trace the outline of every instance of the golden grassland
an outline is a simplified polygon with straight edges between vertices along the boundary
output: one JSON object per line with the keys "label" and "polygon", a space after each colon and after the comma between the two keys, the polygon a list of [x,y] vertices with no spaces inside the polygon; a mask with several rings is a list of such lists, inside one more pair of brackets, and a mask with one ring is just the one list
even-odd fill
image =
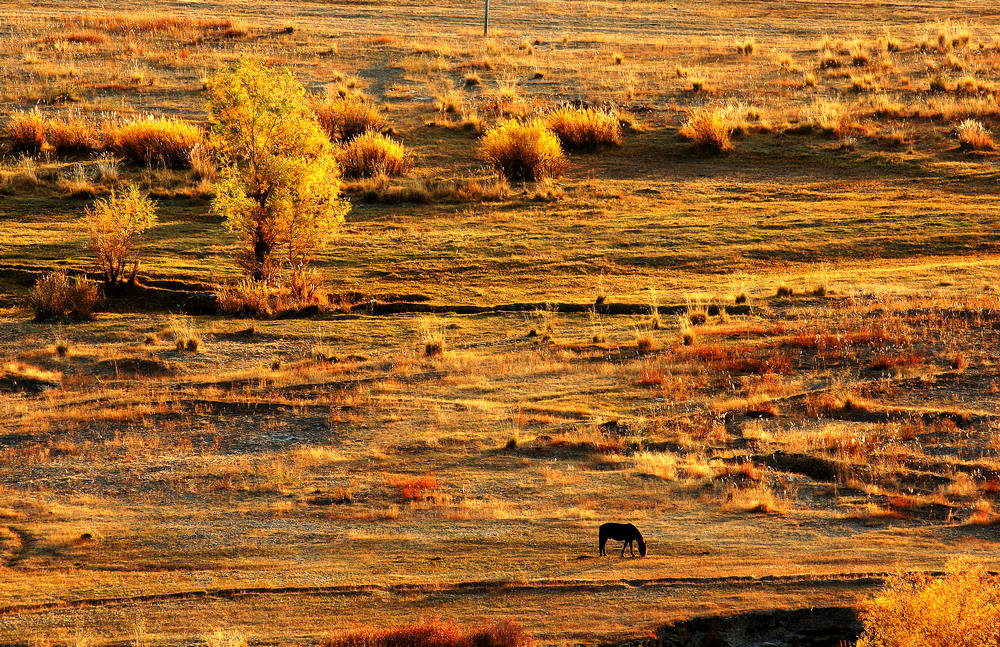
{"label": "golden grassland", "polygon": [[[315,644],[329,632],[440,617],[475,627],[489,617],[515,619],[544,644],[647,637],[657,624],[694,616],[760,609],[848,605],[896,569],[938,570],[955,553],[995,566],[1000,466],[996,439],[1000,313],[995,132],[1000,124],[998,18],[984,3],[905,3],[888,10],[851,3],[525,3],[495,7],[493,37],[479,37],[478,10],[459,3],[217,3],[165,4],[156,15],[138,3],[21,5],[1,17],[2,119],[29,109],[59,125],[37,155],[6,148],[0,177],[0,644],[185,644],[234,629],[256,644]],[[331,294],[378,307],[333,307],[315,316],[258,321],[177,314],[176,302],[117,300],[90,322],[62,326],[33,322],[24,303],[33,280],[53,268],[94,271],[80,218],[91,199],[131,179],[160,201],[140,275],[149,292],[196,293],[237,277],[231,241],[210,209],[212,165],[197,156],[148,161],[115,143],[125,125],[163,117],[203,126],[202,78],[242,55],[290,66],[317,98],[365,97],[387,120],[378,126],[409,151],[400,176],[349,181],[353,211],[319,264]],[[482,132],[508,116],[541,118],[573,99],[619,116],[621,144],[569,151],[563,177],[536,183],[500,183],[477,153]],[[650,542],[645,559],[596,558],[596,525],[607,520],[633,520]],[[733,150],[719,154],[692,144],[699,125],[729,138]]]}

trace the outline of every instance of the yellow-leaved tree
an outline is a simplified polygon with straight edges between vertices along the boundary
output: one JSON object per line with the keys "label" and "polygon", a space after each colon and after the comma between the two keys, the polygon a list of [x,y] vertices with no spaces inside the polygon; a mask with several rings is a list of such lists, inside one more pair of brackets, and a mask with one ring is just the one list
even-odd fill
{"label": "yellow-leaved tree", "polygon": [[301,276],[315,258],[316,252],[328,242],[349,209],[349,203],[340,197],[340,172],[329,140],[307,102],[305,90],[288,69],[271,67],[245,58],[233,67],[220,70],[208,80],[206,90],[211,127],[210,144],[219,156],[220,170],[213,207],[239,242],[238,262],[254,281],[276,282],[285,271]]}

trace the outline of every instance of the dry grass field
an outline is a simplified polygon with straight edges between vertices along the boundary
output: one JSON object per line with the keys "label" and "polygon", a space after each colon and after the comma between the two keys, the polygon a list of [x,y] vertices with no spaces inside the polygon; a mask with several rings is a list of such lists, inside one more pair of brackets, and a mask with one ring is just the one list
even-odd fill
{"label": "dry grass field", "polygon": [[[940,571],[957,554],[997,569],[1000,519],[1000,227],[996,132],[1000,129],[1000,12],[985,2],[610,2],[494,1],[491,36],[481,36],[481,6],[457,2],[231,2],[54,2],[8,5],[0,19],[0,645],[312,645],[342,630],[441,619],[468,626],[509,618],[544,644],[599,644],[646,638],[667,622],[752,611],[849,606],[898,571]],[[402,175],[344,180],[352,210],[317,264],[325,279],[322,304],[259,320],[208,313],[209,293],[239,276],[233,241],[211,208],[215,168],[187,149],[145,161],[123,142],[134,119],[167,117],[197,139],[206,120],[203,79],[244,56],[289,68],[316,99],[365,96],[409,153]],[[82,219],[88,204],[130,181],[158,201],[136,289],[106,301],[91,321],[35,321],[26,296],[38,277],[55,269],[97,274]],[[622,127],[621,144],[570,152],[561,178],[505,182],[476,153],[482,133],[505,116],[542,117],[566,102],[613,111]],[[634,521],[650,545],[646,558],[597,557],[597,526],[604,521]],[[49,124],[37,149],[25,149],[9,126],[27,114]]]}

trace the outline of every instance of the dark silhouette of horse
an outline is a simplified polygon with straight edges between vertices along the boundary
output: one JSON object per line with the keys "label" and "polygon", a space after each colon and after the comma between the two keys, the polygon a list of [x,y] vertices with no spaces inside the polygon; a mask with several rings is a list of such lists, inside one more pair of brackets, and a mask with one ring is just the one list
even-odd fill
{"label": "dark silhouette of horse", "polygon": [[606,555],[606,544],[609,539],[626,542],[622,545],[621,557],[624,557],[625,548],[628,547],[631,556],[636,557],[632,548],[633,542],[637,542],[639,550],[640,556],[644,557],[647,551],[645,542],[640,532],[633,524],[605,523],[600,526],[599,531],[599,555],[603,556]]}

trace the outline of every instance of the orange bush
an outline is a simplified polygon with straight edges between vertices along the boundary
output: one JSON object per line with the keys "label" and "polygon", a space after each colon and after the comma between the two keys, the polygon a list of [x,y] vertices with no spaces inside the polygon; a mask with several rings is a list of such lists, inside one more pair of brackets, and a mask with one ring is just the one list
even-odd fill
{"label": "orange bush", "polygon": [[440,489],[440,485],[436,477],[430,474],[419,477],[412,477],[398,480],[392,483],[398,489],[400,494],[404,499],[412,501],[418,501],[425,500],[429,496]]}
{"label": "orange bush", "polygon": [[449,621],[433,621],[387,629],[371,627],[330,635],[321,642],[321,647],[528,647],[533,644],[533,639],[522,627],[510,621],[502,621],[485,625],[476,629],[465,629]]}

